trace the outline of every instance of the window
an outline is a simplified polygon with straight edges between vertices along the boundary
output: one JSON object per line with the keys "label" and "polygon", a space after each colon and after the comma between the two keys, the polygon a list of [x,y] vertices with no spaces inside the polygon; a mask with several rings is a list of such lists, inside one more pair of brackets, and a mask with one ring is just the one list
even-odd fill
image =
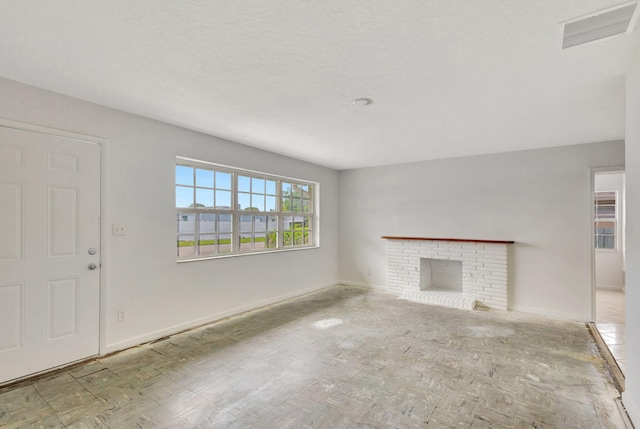
{"label": "window", "polygon": [[602,192],[595,192],[594,205],[594,223],[595,249],[616,249],[617,211],[617,191],[604,191]]}
{"label": "window", "polygon": [[295,248],[312,247],[316,245],[314,225],[317,225],[317,216],[314,212],[316,184],[309,182],[264,174],[190,160],[178,158],[176,164],[177,256],[179,260],[205,258],[234,254],[251,253]]}

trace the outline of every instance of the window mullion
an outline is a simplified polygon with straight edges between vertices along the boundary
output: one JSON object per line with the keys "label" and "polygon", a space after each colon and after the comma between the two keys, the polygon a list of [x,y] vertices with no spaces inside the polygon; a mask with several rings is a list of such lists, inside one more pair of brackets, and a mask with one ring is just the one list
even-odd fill
{"label": "window mullion", "polygon": [[232,251],[235,253],[239,252],[240,248],[240,217],[238,207],[239,196],[238,181],[238,175],[235,171],[233,174],[233,181],[232,204],[233,202],[232,211]]}

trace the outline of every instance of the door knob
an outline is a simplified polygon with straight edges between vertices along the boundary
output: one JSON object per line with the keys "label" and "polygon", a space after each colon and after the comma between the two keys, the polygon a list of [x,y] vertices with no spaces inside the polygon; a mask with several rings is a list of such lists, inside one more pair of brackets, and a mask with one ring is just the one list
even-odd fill
{"label": "door knob", "polygon": [[91,270],[93,270],[97,269],[97,265],[93,263],[92,263],[88,265],[88,269]]}

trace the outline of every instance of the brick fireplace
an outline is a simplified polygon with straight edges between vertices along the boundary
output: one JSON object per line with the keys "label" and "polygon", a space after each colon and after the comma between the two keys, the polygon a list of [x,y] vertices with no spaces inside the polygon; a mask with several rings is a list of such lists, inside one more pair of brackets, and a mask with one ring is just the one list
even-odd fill
{"label": "brick fireplace", "polygon": [[477,305],[499,310],[508,310],[508,275],[507,256],[508,246],[513,241],[475,240],[384,236],[388,241],[388,277],[387,290],[397,293],[402,298],[434,305],[441,305],[455,308],[474,309]]}

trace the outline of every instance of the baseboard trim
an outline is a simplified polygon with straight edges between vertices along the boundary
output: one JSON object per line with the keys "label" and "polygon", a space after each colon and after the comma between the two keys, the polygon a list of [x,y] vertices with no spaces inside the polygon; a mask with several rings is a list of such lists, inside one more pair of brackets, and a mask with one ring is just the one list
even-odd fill
{"label": "baseboard trim", "polygon": [[243,313],[274,304],[290,299],[302,296],[340,285],[340,283],[324,283],[307,288],[298,290],[285,294],[246,305],[222,312],[213,314],[208,316],[141,335],[113,343],[107,345],[104,353],[100,354],[103,356],[154,341],[164,337],[177,334],[192,329],[213,323],[229,317],[238,315]]}
{"label": "baseboard trim", "polygon": [[591,318],[589,315],[582,315],[567,313],[558,312],[541,309],[536,307],[518,306],[508,308],[514,312],[523,313],[539,316],[562,320],[585,323],[589,322]]}
{"label": "baseboard trim", "polygon": [[640,398],[636,398],[636,401],[627,394],[627,392],[622,392],[622,402],[629,418],[630,418],[632,425],[635,427],[640,424],[640,410],[637,406],[638,402],[637,400]]}
{"label": "baseboard trim", "polygon": [[374,290],[383,292],[387,292],[391,293],[384,286],[365,283],[356,282],[343,280],[339,280],[339,284],[346,286],[355,287],[370,290]]}

